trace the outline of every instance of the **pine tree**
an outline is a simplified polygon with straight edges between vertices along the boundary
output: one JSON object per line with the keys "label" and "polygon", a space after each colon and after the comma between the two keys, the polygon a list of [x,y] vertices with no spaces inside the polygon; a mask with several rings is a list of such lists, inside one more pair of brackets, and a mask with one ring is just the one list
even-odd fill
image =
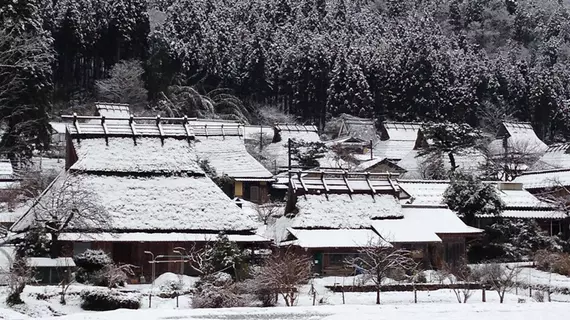
{"label": "pine tree", "polygon": [[1,138],[0,147],[0,152],[7,154],[9,158],[13,160],[30,158],[34,150],[43,150],[49,147],[50,128],[48,121],[48,112],[51,107],[51,95],[53,90],[51,64],[54,58],[52,47],[52,38],[43,28],[44,22],[40,15],[38,3],[34,0],[13,2],[4,0],[0,5],[0,34],[2,45],[0,49],[0,74],[0,124],[6,128]]}
{"label": "pine tree", "polygon": [[346,53],[340,52],[336,58],[329,87],[327,93],[327,109],[334,117],[344,113],[350,114],[363,117],[367,117],[371,115],[372,105],[372,97],[368,83],[360,66],[356,63],[348,58]]}

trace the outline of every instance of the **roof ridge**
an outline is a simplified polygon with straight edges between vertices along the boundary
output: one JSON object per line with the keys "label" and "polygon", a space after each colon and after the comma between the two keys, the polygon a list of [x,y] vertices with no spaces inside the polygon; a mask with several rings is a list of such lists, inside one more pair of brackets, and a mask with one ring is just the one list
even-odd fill
{"label": "roof ridge", "polygon": [[527,175],[538,174],[546,173],[563,172],[570,171],[570,168],[560,168],[558,169],[541,170],[533,171],[529,171],[523,172],[522,171],[521,176]]}

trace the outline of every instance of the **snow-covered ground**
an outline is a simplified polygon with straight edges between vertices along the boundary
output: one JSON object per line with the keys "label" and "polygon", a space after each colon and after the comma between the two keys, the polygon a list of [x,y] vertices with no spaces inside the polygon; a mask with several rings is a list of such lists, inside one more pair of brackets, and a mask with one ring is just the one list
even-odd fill
{"label": "snow-covered ground", "polygon": [[347,319],[372,320],[388,319],[411,320],[476,320],[531,319],[536,320],[558,318],[564,318],[568,311],[568,305],[559,303],[498,304],[493,303],[485,304],[451,304],[425,304],[409,305],[405,307],[391,305],[375,306],[335,306],[260,308],[177,310],[120,310],[108,312],[76,314],[57,318],[63,320],[77,320],[81,319],[92,320],[138,319],[139,320],[178,319],[227,320],[253,319],[268,320],[343,320]]}
{"label": "snow-covered ground", "polygon": [[[486,291],[486,303],[482,302],[482,290],[474,290],[466,305],[459,305],[453,290],[417,291],[418,304],[414,303],[414,292],[381,292],[381,307],[375,306],[375,292],[348,292],[344,294],[331,292],[325,286],[340,285],[356,285],[364,283],[360,277],[327,277],[314,279],[312,283],[301,287],[297,307],[287,308],[281,299],[276,308],[243,308],[212,310],[191,310],[191,295],[184,295],[177,298],[161,298],[155,295],[164,291],[164,287],[170,283],[180,281],[177,274],[165,274],[158,278],[153,285],[129,285],[123,290],[142,293],[141,310],[135,311],[122,310],[110,312],[86,312],[81,309],[79,293],[87,286],[76,284],[71,286],[67,294],[67,305],[59,304],[59,289],[55,286],[27,286],[23,295],[24,305],[9,308],[4,302],[6,295],[6,287],[0,288],[0,319],[48,318],[58,316],[58,319],[107,319],[132,318],[136,317],[140,320],[153,319],[257,319],[286,320],[323,319],[330,320],[345,319],[349,313],[359,313],[359,319],[391,318],[420,320],[427,319],[458,319],[467,320],[484,317],[488,320],[508,317],[516,319],[531,318],[530,315],[537,315],[536,319],[542,319],[539,315],[549,306],[548,312],[555,312],[559,309],[569,308],[567,304],[560,305],[556,303],[539,303],[529,296],[529,290],[520,288],[507,294],[503,305],[499,304],[498,295],[493,291]],[[533,269],[530,277],[536,283],[548,280],[548,274]],[[561,286],[568,285],[568,278],[553,274],[551,282]],[[183,277],[184,289],[191,288],[197,279],[190,277]],[[570,301],[570,295],[553,294],[552,301]],[[426,276],[428,282],[439,282],[433,271],[427,271]],[[152,305],[149,310],[149,292],[153,292]],[[518,280],[521,281],[528,270],[524,270]],[[313,300],[311,287],[317,293]],[[525,303],[518,303],[521,298]],[[394,282],[388,279],[387,283]]]}

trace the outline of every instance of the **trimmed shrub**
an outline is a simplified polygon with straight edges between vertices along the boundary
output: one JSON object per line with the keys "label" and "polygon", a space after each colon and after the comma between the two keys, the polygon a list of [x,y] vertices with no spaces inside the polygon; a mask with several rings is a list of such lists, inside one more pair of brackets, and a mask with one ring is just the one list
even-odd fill
{"label": "trimmed shrub", "polygon": [[101,275],[103,270],[113,264],[113,262],[109,256],[102,250],[86,250],[85,252],[74,257],[74,261],[78,269],[75,276],[78,283],[89,283],[95,285],[105,285]]}
{"label": "trimmed shrub", "polygon": [[84,289],[80,295],[82,301],[81,306],[82,310],[101,311],[115,310],[120,308],[131,309],[140,309],[140,295],[122,293],[117,290],[97,288],[95,289]]}
{"label": "trimmed shrub", "polygon": [[570,276],[570,254],[564,253],[557,253],[549,252],[545,250],[539,250],[535,255],[534,260],[537,268],[544,271],[557,273],[566,276]]}
{"label": "trimmed shrub", "polygon": [[191,303],[193,308],[218,308],[241,307],[245,306],[246,302],[240,294],[237,286],[233,282],[230,275],[223,273],[218,273],[202,277],[196,284],[196,292]]}

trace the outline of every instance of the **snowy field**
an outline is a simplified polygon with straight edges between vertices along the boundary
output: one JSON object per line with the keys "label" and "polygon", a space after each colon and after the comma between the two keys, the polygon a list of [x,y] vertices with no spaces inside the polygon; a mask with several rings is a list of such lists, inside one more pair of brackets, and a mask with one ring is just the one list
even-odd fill
{"label": "snowy field", "polygon": [[[570,310],[570,305],[556,302],[570,302],[570,295],[553,294],[551,303],[540,303],[529,297],[529,290],[521,288],[506,294],[504,305],[499,304],[498,295],[493,291],[486,291],[486,302],[482,302],[482,290],[474,290],[467,304],[459,304],[453,291],[446,289],[431,291],[417,291],[418,304],[414,303],[414,292],[381,292],[381,306],[375,306],[375,292],[364,293],[348,292],[344,294],[331,292],[325,286],[336,285],[350,285],[362,283],[358,277],[327,277],[315,279],[312,284],[316,294],[313,307],[313,298],[310,285],[301,286],[297,306],[289,308],[281,300],[276,308],[240,308],[211,310],[191,308],[191,295],[186,295],[178,297],[178,307],[176,298],[157,298],[162,281],[179,279],[177,275],[172,274],[161,276],[154,285],[129,285],[123,290],[142,294],[140,310],[120,310],[108,312],[90,312],[81,310],[79,293],[87,286],[76,284],[71,286],[67,295],[67,305],[59,304],[59,288],[55,286],[27,286],[22,297],[25,304],[10,308],[4,304],[7,289],[0,286],[0,319],[29,319],[33,318],[48,319],[128,319],[135,318],[139,320],[154,319],[249,319],[286,320],[322,319],[333,320],[354,318],[350,315],[358,314],[358,319],[458,319],[467,320],[484,317],[488,320],[503,318],[518,319],[543,319],[546,309],[550,317],[561,314],[562,310]],[[532,282],[536,284],[548,281],[554,286],[569,286],[568,277],[532,270],[530,273]],[[184,277],[185,289],[194,286],[196,278]],[[427,282],[436,282],[435,276],[426,271]],[[527,272],[531,268],[524,268],[518,281],[528,276]],[[152,306],[149,310],[149,292],[153,292]]]}
{"label": "snowy field", "polygon": [[123,310],[95,313],[84,313],[55,318],[43,318],[47,319],[76,320],[82,319],[89,320],[106,320],[127,319],[150,320],[196,319],[209,320],[244,320],[248,319],[271,320],[344,320],[348,319],[371,320],[391,319],[406,320],[479,320],[530,319],[537,320],[557,318],[565,318],[568,312],[568,304],[558,303],[497,304],[492,303],[485,304],[467,304],[463,305],[455,304],[424,304],[401,306],[388,305],[380,306],[337,306],[258,308],[180,310]]}

